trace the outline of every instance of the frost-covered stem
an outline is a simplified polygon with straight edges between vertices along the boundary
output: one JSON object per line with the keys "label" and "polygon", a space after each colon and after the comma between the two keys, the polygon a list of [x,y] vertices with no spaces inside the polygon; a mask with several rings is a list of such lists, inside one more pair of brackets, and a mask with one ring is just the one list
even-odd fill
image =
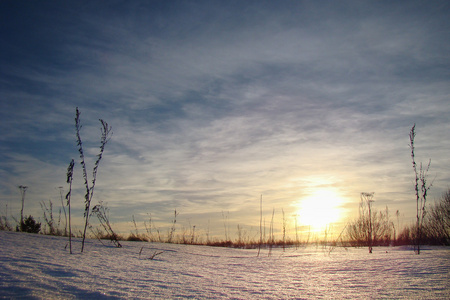
{"label": "frost-covered stem", "polygon": [[419,206],[420,199],[419,192],[419,176],[417,170],[417,166],[415,160],[414,143],[415,135],[415,123],[411,129],[409,136],[410,140],[411,157],[415,178],[414,187],[416,198],[416,232],[415,245],[417,248],[417,253],[420,254],[420,227]]}
{"label": "frost-covered stem", "polygon": [[415,161],[414,143],[415,135],[415,124],[414,124],[409,134],[410,140],[411,157],[412,161],[415,178],[414,187],[416,198],[416,232],[415,245],[417,248],[417,254],[420,254],[421,232],[420,212],[419,207],[419,203],[422,200],[419,194],[419,175],[417,169],[417,165]]}
{"label": "frost-covered stem", "polygon": [[274,234],[273,230],[274,230],[273,226],[274,218],[275,209],[273,208],[271,221],[270,225],[269,234],[269,251],[268,256],[271,256],[272,248],[274,244]]}
{"label": "frost-covered stem", "polygon": [[86,189],[85,200],[85,212],[84,210],[85,224],[83,233],[81,253],[84,249],[87,228],[89,223],[90,210],[90,206],[93,196],[97,173],[99,164],[102,158],[105,146],[109,139],[111,134],[111,128],[106,122],[101,119],[99,120],[102,124],[101,131],[102,135],[100,145],[100,151],[98,155],[93,170],[93,174],[92,185],[90,188],[88,182],[87,171],[84,156],[84,152],[82,146],[82,142],[80,134],[81,125],[79,115],[80,117],[80,113],[77,106],[76,111],[76,115],[75,122],[78,148],[80,155],[83,172],[83,176]]}
{"label": "frost-covered stem", "polygon": [[285,252],[286,240],[286,221],[285,216],[284,209],[282,209],[282,213],[283,223],[282,222],[283,230],[283,252]]}
{"label": "frost-covered stem", "polygon": [[192,244],[196,243],[195,242],[195,230],[196,226],[194,224],[192,228],[191,245]]}
{"label": "frost-covered stem", "polygon": [[[374,235],[373,230],[374,228],[372,218],[372,211],[371,206],[373,201],[374,203],[373,197],[374,193],[367,193],[363,192],[362,194],[361,192],[361,207],[360,207],[362,218],[362,223],[368,225],[364,225],[362,229],[365,234],[367,234],[367,242],[369,250],[369,253],[373,253],[372,252],[374,241]],[[365,205],[367,205],[368,213],[368,217],[365,216]]]}
{"label": "frost-covered stem", "polygon": [[224,227],[225,239],[226,243],[227,242],[229,241],[228,234],[228,216],[229,212],[228,211],[226,216],[223,210],[222,212],[223,222]]}
{"label": "frost-covered stem", "polygon": [[369,199],[368,201],[369,219],[369,229],[368,233],[369,247],[369,253],[372,253],[373,242],[372,235],[372,220],[371,207],[371,203]]}
{"label": "frost-covered stem", "polygon": [[112,134],[111,129],[112,129],[104,120],[100,119],[98,120],[102,123],[101,133],[102,133],[100,145],[100,151],[98,155],[97,154],[97,159],[94,166],[93,170],[93,174],[92,185],[90,189],[89,202],[91,201],[93,196],[97,173],[99,164],[102,158],[105,146],[109,139],[111,134]]}
{"label": "frost-covered stem", "polygon": [[71,236],[72,238],[71,229],[71,202],[70,204],[71,196],[71,191],[73,178],[74,160],[72,159],[67,170],[67,182],[69,185],[69,190],[67,194],[66,195],[67,204],[68,208],[68,212],[69,216],[68,215],[69,221],[68,220],[69,233],[69,242],[70,254],[72,254],[72,249]]}
{"label": "frost-covered stem", "polygon": [[[432,182],[427,186],[427,174],[429,170],[431,163],[431,159],[430,159],[426,169],[424,170],[421,162],[419,173],[417,170],[417,166],[415,160],[414,144],[415,134],[415,123],[411,129],[409,136],[410,138],[410,145],[413,168],[415,176],[415,182],[414,186],[416,198],[416,233],[415,244],[417,247],[417,254],[420,254],[420,247],[422,236],[422,229],[425,216],[426,212],[425,208],[428,191],[432,186]],[[419,181],[420,183],[420,193],[419,190]]]}
{"label": "frost-covered stem", "polygon": [[420,168],[419,178],[421,185],[421,192],[419,212],[420,223],[419,226],[419,241],[421,241],[423,233],[423,224],[426,214],[426,202],[428,191],[431,188],[432,184],[431,182],[427,187],[427,174],[431,164],[431,159],[430,159],[426,169],[424,170],[421,163]]}
{"label": "frost-covered stem", "polygon": [[260,202],[260,237],[258,249],[258,253],[257,256],[261,255],[260,254],[261,247],[262,243],[262,195],[261,193]]}
{"label": "frost-covered stem", "polygon": [[64,236],[67,236],[67,230],[68,222],[67,215],[63,199],[63,187],[59,187],[61,203],[63,210],[65,218],[65,225],[64,232]]}
{"label": "frost-covered stem", "polygon": [[26,186],[20,185],[18,188],[20,189],[21,197],[21,204],[22,202],[21,211],[20,225],[19,227],[22,232],[23,222],[23,216],[24,204],[25,194],[28,187]]}
{"label": "frost-covered stem", "polygon": [[297,250],[299,245],[298,230],[298,215],[295,215],[295,232],[296,240],[295,244],[296,246],[296,250]]}
{"label": "frost-covered stem", "polygon": [[[49,233],[50,235],[54,235],[57,234],[57,230],[55,230],[54,220],[53,215],[52,209],[53,205],[51,200],[49,200],[49,208],[48,208],[43,200],[40,204],[41,208],[43,211],[44,215],[44,219],[49,228]],[[47,214],[48,212],[48,216]]]}
{"label": "frost-covered stem", "polygon": [[78,107],[76,109],[76,116],[75,121],[77,141],[78,150],[80,155],[83,174],[84,183],[86,188],[85,201],[85,212],[84,210],[85,224],[82,239],[82,244],[81,253],[82,251],[83,253],[86,234],[86,232],[88,224],[89,215],[90,201],[90,190],[87,176],[86,163],[85,165],[84,152],[82,146],[82,142],[80,134],[81,126],[82,128],[80,121],[80,113]]}
{"label": "frost-covered stem", "polygon": [[88,196],[85,211],[86,216],[86,220],[84,232],[83,237],[82,251],[83,251],[85,235],[86,230],[88,223],[89,212],[90,206],[93,196],[95,186],[96,182],[96,178],[99,164],[100,164],[106,143],[107,143],[110,137],[111,131],[111,127],[106,122],[101,119],[99,119],[102,125],[101,130],[102,136],[101,134],[100,151],[98,155],[97,154],[97,159],[94,165],[93,172],[93,174],[92,185],[88,191]]}
{"label": "frost-covered stem", "polygon": [[176,219],[176,218],[178,214],[175,208],[174,213],[174,218],[172,222],[172,225],[169,231],[168,238],[168,243],[172,243],[172,239],[175,231]]}

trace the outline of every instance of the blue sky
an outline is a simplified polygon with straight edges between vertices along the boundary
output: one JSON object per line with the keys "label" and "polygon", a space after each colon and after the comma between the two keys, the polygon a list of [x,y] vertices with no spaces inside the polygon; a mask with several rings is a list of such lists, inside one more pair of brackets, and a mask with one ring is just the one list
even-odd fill
{"label": "blue sky", "polygon": [[[332,221],[340,225],[355,217],[361,192],[375,192],[375,208],[382,210],[387,204],[392,213],[399,209],[405,224],[413,220],[415,205],[408,133],[413,124],[417,124],[416,153],[418,162],[432,160],[429,176],[434,180],[429,199],[437,199],[450,186],[450,71],[449,1],[222,1],[0,1],[0,204],[2,214],[17,215],[20,209],[19,185],[27,185],[25,213],[42,216],[39,202],[53,200],[55,207],[60,203],[58,186],[66,188],[65,173],[71,158],[78,160],[74,126],[75,108],[79,106],[83,127],[81,132],[88,160],[88,168],[92,169],[100,138],[100,118],[108,122],[114,131],[101,163],[93,202],[105,201],[115,225],[128,232],[133,214],[140,227],[150,213],[157,226],[166,227],[176,207],[181,225],[223,234],[223,220],[227,220],[233,234],[238,223],[254,236],[259,225],[259,198],[262,193],[265,219],[270,220],[273,207],[279,224],[282,208],[291,219],[296,215],[302,220],[301,202],[312,201],[330,205],[320,195],[336,199],[333,204],[341,219]],[[76,217],[81,220],[83,203],[81,169],[77,164],[73,203]]]}

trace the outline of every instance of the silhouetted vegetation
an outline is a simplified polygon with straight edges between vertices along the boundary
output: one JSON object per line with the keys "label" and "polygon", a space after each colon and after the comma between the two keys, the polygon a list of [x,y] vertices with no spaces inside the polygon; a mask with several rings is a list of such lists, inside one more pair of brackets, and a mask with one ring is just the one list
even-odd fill
{"label": "silhouetted vegetation", "polygon": [[19,188],[21,195],[21,209],[20,220],[20,224],[23,224],[24,218],[23,214],[24,208],[24,203],[26,191],[28,187],[23,185],[21,185],[17,188]]}
{"label": "silhouetted vegetation", "polygon": [[31,215],[23,219],[21,223],[20,224],[20,228],[19,225],[16,229],[16,231],[18,231],[30,233],[39,233],[41,228],[41,223],[36,222],[32,216]]}
{"label": "silhouetted vegetation", "polygon": [[431,162],[431,158],[426,168],[423,167],[421,162],[420,165],[419,170],[417,169],[417,165],[415,161],[415,150],[414,146],[415,136],[415,123],[411,129],[409,136],[410,138],[410,144],[412,163],[415,176],[415,182],[414,186],[416,198],[416,224],[415,228],[416,232],[415,237],[415,245],[417,254],[420,254],[420,245],[422,242],[424,222],[426,213],[426,206],[427,194],[432,185],[433,184],[427,184],[427,175]]}
{"label": "silhouetted vegetation", "polygon": [[5,215],[0,216],[0,230],[12,231],[12,228],[8,220],[8,216],[7,214],[8,208],[6,204],[6,206]]}
{"label": "silhouetted vegetation", "polygon": [[108,210],[103,204],[101,201],[100,204],[93,206],[91,214],[92,214],[96,215],[101,225],[106,233],[106,235],[116,247],[120,248],[122,246],[119,241],[119,237],[114,231],[109,221]]}
{"label": "silhouetted vegetation", "polygon": [[77,142],[78,149],[81,161],[80,163],[82,167],[83,175],[84,182],[86,190],[85,197],[85,209],[84,213],[85,223],[83,232],[81,253],[83,252],[86,235],[86,231],[89,224],[90,208],[91,202],[93,197],[97,174],[98,169],[104,150],[105,146],[109,139],[112,134],[111,127],[104,120],[100,119],[101,127],[101,132],[100,151],[95,162],[92,175],[92,179],[91,186],[89,186],[87,171],[81,137],[80,132],[81,130],[80,113],[77,106],[76,111],[76,115],[75,122]]}
{"label": "silhouetted vegetation", "polygon": [[49,205],[47,206],[43,200],[40,204],[43,211],[43,215],[45,223],[44,232],[44,234],[51,235],[56,235],[60,236],[63,235],[63,231],[59,228],[60,222],[57,222],[57,225],[53,216],[53,204],[51,200],[49,200]]}
{"label": "silhouetted vegetation", "polygon": [[172,222],[172,225],[168,232],[168,238],[167,242],[170,243],[172,242],[174,235],[175,231],[176,219],[178,215],[177,211],[176,210],[175,208],[174,213],[174,218]]}
{"label": "silhouetted vegetation", "polygon": [[351,246],[355,246],[359,247],[364,246],[368,246],[369,250],[369,253],[372,253],[372,247],[381,245],[386,246],[391,244],[393,235],[393,223],[390,221],[389,216],[388,207],[384,212],[372,209],[373,195],[375,193],[361,193],[361,199],[358,219],[352,221],[347,225],[346,236],[345,240],[349,242]]}
{"label": "silhouetted vegetation", "polygon": [[65,197],[67,206],[68,206],[68,218],[69,238],[69,244],[70,254],[72,254],[72,237],[71,216],[71,198],[72,186],[73,178],[74,160],[72,159],[67,169],[67,173],[66,174],[67,178],[66,182],[69,184],[69,190]]}
{"label": "silhouetted vegetation", "polygon": [[[422,226],[421,235],[422,244],[433,245],[441,245],[450,246],[450,188],[442,196],[438,202],[428,208],[428,212],[425,218]],[[398,239],[398,244],[413,244],[417,239],[417,231],[416,224],[413,224],[404,228],[401,232]]]}
{"label": "silhouetted vegetation", "polygon": [[439,202],[436,203],[428,209],[428,212],[424,228],[424,232],[426,233],[426,237],[427,243],[446,245],[450,245],[450,189],[443,194]]}

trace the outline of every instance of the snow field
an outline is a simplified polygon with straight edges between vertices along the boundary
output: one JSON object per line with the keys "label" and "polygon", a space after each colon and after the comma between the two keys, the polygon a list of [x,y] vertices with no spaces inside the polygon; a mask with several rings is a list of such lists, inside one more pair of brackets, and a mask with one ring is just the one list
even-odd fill
{"label": "snow field", "polygon": [[[372,255],[364,248],[334,248],[330,254],[328,248],[312,247],[281,249],[273,249],[270,256],[267,249],[261,250],[261,255],[257,258],[257,250],[247,250],[202,246],[133,242],[123,242],[123,248],[114,248],[105,241],[106,247],[96,240],[87,240],[84,253],[79,253],[81,245],[80,239],[75,239],[72,256],[65,247],[68,242],[67,238],[0,231],[0,297],[7,299],[13,298],[42,299],[122,299],[126,298],[141,299],[177,299],[184,298],[207,299],[369,299],[449,299],[450,249],[443,247],[428,247],[418,256],[410,248],[375,248]],[[148,259],[153,253],[163,251],[152,260]]]}

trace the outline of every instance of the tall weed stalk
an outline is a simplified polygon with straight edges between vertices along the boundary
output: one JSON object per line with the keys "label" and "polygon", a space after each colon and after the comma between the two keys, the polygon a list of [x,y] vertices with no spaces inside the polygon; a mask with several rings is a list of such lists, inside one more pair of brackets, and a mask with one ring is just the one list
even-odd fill
{"label": "tall weed stalk", "polygon": [[81,160],[80,164],[81,164],[83,172],[84,183],[86,188],[85,201],[85,209],[84,213],[85,223],[82,239],[82,245],[81,252],[83,252],[85,243],[86,233],[87,228],[89,223],[90,209],[90,205],[93,197],[96,180],[97,173],[99,165],[103,155],[104,149],[106,144],[109,140],[112,133],[111,128],[106,122],[101,119],[99,120],[101,124],[101,132],[100,151],[95,162],[93,170],[92,177],[91,187],[89,187],[89,183],[88,178],[87,171],[82,143],[80,132],[81,130],[80,113],[78,107],[76,109],[75,128],[76,126],[77,145]]}
{"label": "tall weed stalk", "polygon": [[43,200],[40,204],[41,208],[44,214],[44,219],[48,227],[49,232],[46,234],[53,235],[59,235],[59,231],[57,227],[55,227],[55,221],[53,215],[53,204],[51,200],[49,200],[49,206],[47,206]]}
{"label": "tall weed stalk", "polygon": [[172,243],[173,237],[174,237],[176,221],[176,217],[177,217],[179,213],[178,214],[175,208],[174,213],[174,219],[173,219],[171,228],[169,229],[168,236],[168,243]]}
{"label": "tall weed stalk", "polygon": [[72,184],[73,178],[74,160],[72,159],[67,170],[67,182],[69,185],[69,190],[65,197],[67,202],[68,210],[68,222],[69,236],[69,240],[70,254],[72,254],[72,244],[71,239],[72,235],[71,228],[71,201],[70,203],[71,197]]}
{"label": "tall weed stalk", "polygon": [[423,168],[422,163],[420,163],[419,171],[417,168],[417,165],[415,161],[415,150],[414,143],[416,134],[415,129],[416,124],[414,124],[410,131],[409,137],[410,139],[410,145],[412,162],[415,178],[414,188],[415,192],[416,200],[416,228],[415,247],[417,247],[417,254],[420,254],[420,245],[422,241],[423,229],[423,225],[426,213],[425,207],[426,203],[427,197],[428,192],[432,186],[432,183],[428,184],[427,183],[428,172],[431,164],[431,158],[426,168]]}
{"label": "tall weed stalk", "polygon": [[23,216],[24,207],[24,203],[26,191],[28,187],[23,185],[21,185],[17,188],[19,188],[21,195],[21,207],[20,224],[20,229],[22,226],[24,217]]}
{"label": "tall weed stalk", "polygon": [[67,214],[64,203],[63,196],[63,186],[59,187],[61,203],[65,218],[64,237],[65,236],[67,236],[67,229],[68,223]]}

